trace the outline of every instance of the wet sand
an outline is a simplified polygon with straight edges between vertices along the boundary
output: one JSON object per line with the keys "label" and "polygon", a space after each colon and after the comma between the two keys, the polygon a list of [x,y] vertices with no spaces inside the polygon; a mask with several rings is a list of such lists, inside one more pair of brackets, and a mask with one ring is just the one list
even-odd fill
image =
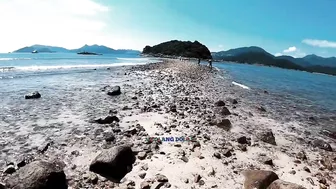
{"label": "wet sand", "polygon": [[[273,170],[283,180],[299,184],[307,188],[320,188],[321,177],[326,179],[325,187],[336,188],[335,171],[336,164],[335,153],[314,147],[311,142],[317,139],[321,139],[330,144],[335,152],[336,146],[335,139],[326,137],[314,132],[309,133],[308,123],[293,120],[285,121],[273,117],[268,109],[263,110],[262,105],[244,98],[249,91],[226,80],[225,74],[216,69],[210,70],[205,66],[199,66],[195,63],[167,60],[161,63],[111,69],[110,75],[88,84],[79,86],[73,85],[41,93],[43,98],[34,100],[18,100],[21,94],[13,97],[16,102],[7,106],[1,114],[1,130],[0,139],[1,153],[0,166],[4,168],[11,162],[15,164],[24,157],[28,162],[37,159],[61,159],[65,164],[65,171],[70,188],[124,188],[134,184],[137,189],[143,181],[150,180],[158,173],[166,175],[172,188],[225,188],[229,189],[242,188],[244,181],[242,170],[251,169]],[[145,151],[148,147],[146,140],[150,137],[178,137],[190,136],[199,142],[162,142],[158,149],[146,154],[146,159],[137,159],[132,171],[126,175],[121,184],[115,184],[102,177],[89,172],[88,168],[93,158],[102,150],[120,144],[131,143],[136,151]],[[120,119],[119,123],[101,125],[91,121],[110,114],[115,115]],[[276,145],[271,145],[260,140],[258,133],[269,129],[274,133]],[[102,89],[107,85],[121,87],[122,94],[117,96],[109,96]],[[146,130],[132,135],[127,134],[127,130],[141,126]],[[300,151],[305,151],[308,160],[298,162],[296,157]],[[228,119],[232,126],[218,126],[223,119]],[[247,138],[246,144],[239,144],[237,139],[243,136]],[[201,181],[194,182],[195,175],[201,175]],[[98,183],[93,183],[89,180],[93,177],[98,177]],[[331,168],[325,165],[326,159],[330,159]],[[265,164],[265,159],[272,160],[273,165]],[[115,136],[115,141],[107,142],[111,136]],[[218,106],[220,100],[224,102],[225,106]],[[1,180],[6,179],[7,175],[2,173]],[[138,175],[146,173],[144,179]],[[224,107],[231,113],[223,110]]]}

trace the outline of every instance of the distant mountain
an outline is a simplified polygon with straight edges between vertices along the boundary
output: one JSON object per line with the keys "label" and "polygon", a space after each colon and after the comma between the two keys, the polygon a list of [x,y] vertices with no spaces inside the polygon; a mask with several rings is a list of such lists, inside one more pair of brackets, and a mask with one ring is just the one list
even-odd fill
{"label": "distant mountain", "polygon": [[143,50],[143,54],[158,55],[180,56],[185,57],[199,58],[203,59],[207,59],[211,58],[211,54],[208,48],[204,45],[197,41],[192,42],[190,41],[184,41],[172,40],[156,45],[152,46],[154,47],[148,46],[146,46]]}
{"label": "distant mountain", "polygon": [[85,45],[82,47],[78,49],[74,49],[70,51],[78,53],[81,52],[88,52],[95,53],[108,54],[112,54],[117,52],[117,50],[104,46],[100,45],[96,45],[96,44],[94,45],[90,45],[92,46],[86,45]]}
{"label": "distant mountain", "polygon": [[305,57],[301,58],[296,58],[289,56],[280,56],[276,57],[261,48],[257,47],[242,47],[244,48],[232,49],[215,53],[211,53],[215,60],[220,61],[228,61],[240,63],[255,64],[259,64],[269,66],[279,67],[281,68],[299,70],[311,72],[326,73],[324,74],[336,75],[336,69],[335,62],[336,62],[334,57],[330,58],[325,58],[314,55],[309,55]]}
{"label": "distant mountain", "polygon": [[317,66],[321,66],[336,67],[336,58],[334,57],[325,58],[312,54],[313,55],[308,55],[302,58],[305,61],[312,65]]}
{"label": "distant mountain", "polygon": [[60,47],[51,46],[39,45],[33,45],[31,46],[22,48],[15,51],[13,52],[18,53],[30,53],[35,50],[42,53],[45,52],[45,53],[58,52],[67,52],[70,50]]}
{"label": "distant mountain", "polygon": [[216,59],[217,57],[220,58],[220,57],[235,56],[245,53],[252,53],[250,52],[257,53],[261,53],[270,54],[263,49],[259,47],[253,46],[249,47],[244,47],[233,49],[232,49],[225,51],[221,51],[212,53],[213,58]]}
{"label": "distant mountain", "polygon": [[74,53],[87,52],[101,54],[140,54],[140,51],[134,50],[129,50],[125,49],[117,50],[104,46],[100,45],[94,45],[88,46],[90,45],[85,45],[81,48],[75,49],[70,50],[62,47],[49,46],[43,45],[32,45],[34,46],[24,47],[13,52],[16,53],[30,53],[36,50],[37,52],[42,53],[51,53],[55,52],[60,53]]}

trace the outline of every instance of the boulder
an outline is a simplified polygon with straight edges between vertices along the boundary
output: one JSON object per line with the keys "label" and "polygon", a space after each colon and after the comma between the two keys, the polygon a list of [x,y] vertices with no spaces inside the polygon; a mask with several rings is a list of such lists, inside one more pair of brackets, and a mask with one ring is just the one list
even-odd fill
{"label": "boulder", "polygon": [[240,144],[248,144],[247,138],[244,136],[240,136],[242,137],[237,138],[237,142]]}
{"label": "boulder", "polygon": [[306,188],[296,184],[288,182],[281,180],[278,179],[271,183],[267,189],[306,189]]}
{"label": "boulder", "polygon": [[336,139],[336,131],[333,131],[325,129],[321,131],[320,132],[320,133],[333,139]]}
{"label": "boulder", "polygon": [[261,132],[260,131],[257,135],[257,138],[262,141],[266,143],[273,144],[271,145],[276,145],[275,138],[271,130],[266,130]]}
{"label": "boulder", "polygon": [[103,124],[110,124],[114,122],[115,120],[115,122],[119,122],[120,121],[118,117],[116,116],[108,116],[104,118],[101,118],[94,120],[96,123]]}
{"label": "boulder", "polygon": [[10,188],[21,189],[67,189],[67,183],[66,176],[63,170],[63,165],[59,162],[35,161],[34,161],[18,170],[18,171],[7,178],[6,183],[6,187]]}
{"label": "boulder", "polygon": [[266,112],[266,109],[262,106],[258,106],[257,109],[262,112]]}
{"label": "boulder", "polygon": [[115,86],[113,87],[108,89],[107,94],[111,96],[114,96],[122,94],[121,93],[121,91],[120,86]]}
{"label": "boulder", "polygon": [[11,164],[9,165],[5,168],[3,172],[7,174],[13,174],[16,170],[14,166],[14,165]]}
{"label": "boulder", "polygon": [[132,170],[132,166],[136,159],[131,147],[127,146],[117,146],[106,150],[102,151],[92,162],[89,168],[89,170],[111,180],[111,181],[119,183],[122,178],[129,172]]}
{"label": "boulder", "polygon": [[296,154],[296,158],[303,161],[308,159],[307,158],[307,157],[305,152],[303,151],[301,151]]}
{"label": "boulder", "polygon": [[230,130],[232,125],[231,124],[230,120],[228,119],[224,119],[219,122],[217,124],[218,127],[224,129],[224,130],[229,131]]}
{"label": "boulder", "polygon": [[156,174],[155,176],[155,180],[158,182],[168,182],[168,178],[164,175],[160,174]]}
{"label": "boulder", "polygon": [[278,177],[275,173],[271,171],[257,170],[245,170],[243,173],[243,174],[245,178],[244,185],[244,189],[267,189],[268,186],[274,181],[278,179]]}
{"label": "boulder", "polygon": [[231,112],[229,111],[227,107],[222,107],[221,114],[221,115],[228,116],[226,115],[231,115]]}
{"label": "boulder", "polygon": [[221,100],[220,100],[216,102],[215,101],[215,106],[225,106],[225,102]]}
{"label": "boulder", "polygon": [[37,91],[33,92],[29,94],[26,94],[25,97],[25,99],[36,99],[41,98],[41,94]]}
{"label": "boulder", "polygon": [[313,147],[322,149],[328,151],[333,151],[332,148],[329,143],[328,143],[324,141],[319,139],[315,139],[312,143]]}

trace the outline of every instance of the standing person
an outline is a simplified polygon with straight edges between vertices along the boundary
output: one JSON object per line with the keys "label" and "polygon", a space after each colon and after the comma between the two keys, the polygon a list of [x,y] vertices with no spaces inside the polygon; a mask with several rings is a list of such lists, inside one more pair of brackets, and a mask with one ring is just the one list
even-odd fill
{"label": "standing person", "polygon": [[212,59],[210,59],[208,60],[210,69],[212,69]]}
{"label": "standing person", "polygon": [[198,58],[198,65],[200,65],[201,60],[202,59]]}

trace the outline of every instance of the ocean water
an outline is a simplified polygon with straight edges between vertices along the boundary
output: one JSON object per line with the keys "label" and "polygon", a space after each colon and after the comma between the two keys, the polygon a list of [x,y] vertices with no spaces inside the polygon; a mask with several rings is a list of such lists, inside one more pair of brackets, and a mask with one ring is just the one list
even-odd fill
{"label": "ocean water", "polygon": [[[22,102],[23,95],[29,92],[36,90],[52,95],[54,93],[61,93],[65,90],[71,90],[71,88],[89,87],[104,79],[108,78],[111,73],[106,68],[113,70],[125,65],[132,65],[145,64],[149,62],[157,62],[157,59],[144,58],[136,55],[113,55],[91,56],[80,55],[69,53],[60,54],[58,53],[40,54],[22,53],[14,53],[10,54],[0,54],[0,100],[0,108],[9,110],[1,116],[8,116],[11,107],[17,102]],[[323,126],[336,130],[336,77],[322,74],[315,74],[304,72],[252,65],[228,63],[214,63],[214,66],[224,71],[225,77],[230,79],[234,82],[249,87],[241,89],[249,91],[245,95],[245,97],[264,105],[268,108],[273,110],[281,117],[294,115],[305,119],[311,116],[317,118]],[[268,91],[270,95],[259,95],[264,91]],[[10,67],[11,69],[2,69]]]}

